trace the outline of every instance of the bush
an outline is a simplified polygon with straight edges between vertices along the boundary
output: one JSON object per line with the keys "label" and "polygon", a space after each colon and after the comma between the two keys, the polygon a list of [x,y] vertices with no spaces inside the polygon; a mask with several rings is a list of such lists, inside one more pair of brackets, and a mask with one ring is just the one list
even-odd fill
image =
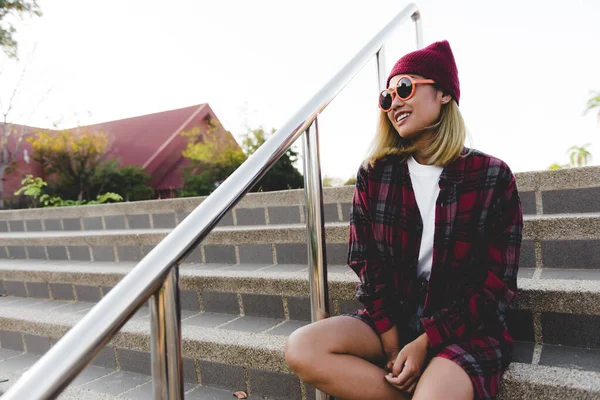
{"label": "bush", "polygon": [[96,200],[89,201],[83,200],[63,200],[61,197],[48,194],[43,192],[48,185],[43,179],[31,175],[27,175],[21,182],[23,186],[14,193],[16,197],[22,195],[30,198],[34,207],[40,205],[44,207],[55,207],[100,204],[106,203],[111,201],[118,202],[124,199],[118,194],[109,192],[97,196]]}
{"label": "bush", "polygon": [[108,192],[112,192],[120,194],[126,202],[152,199],[154,196],[154,191],[149,184],[151,176],[144,168],[134,165],[121,167],[115,159],[102,164],[97,171],[97,175],[95,193]]}

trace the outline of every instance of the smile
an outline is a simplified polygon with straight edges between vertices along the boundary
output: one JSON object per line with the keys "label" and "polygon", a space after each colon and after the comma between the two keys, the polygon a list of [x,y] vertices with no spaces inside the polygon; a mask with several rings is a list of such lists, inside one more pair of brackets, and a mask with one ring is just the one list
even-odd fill
{"label": "smile", "polygon": [[396,121],[398,123],[402,121],[407,118],[410,114],[411,113],[402,113],[397,116]]}

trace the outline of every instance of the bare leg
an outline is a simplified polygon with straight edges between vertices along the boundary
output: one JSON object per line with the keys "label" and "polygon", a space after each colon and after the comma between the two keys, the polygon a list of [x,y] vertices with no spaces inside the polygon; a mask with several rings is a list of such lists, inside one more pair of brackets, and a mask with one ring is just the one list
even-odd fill
{"label": "bare leg", "polygon": [[413,400],[473,400],[474,396],[474,389],[471,380],[465,371],[458,365],[452,361],[441,357],[434,357],[424,371],[417,384],[414,395]]}
{"label": "bare leg", "polygon": [[364,322],[348,316],[339,316],[318,321],[295,331],[288,339],[285,350],[286,362],[302,380],[331,395],[344,400],[381,400],[404,400],[409,398],[385,380],[386,371],[374,364],[385,365],[385,357],[379,336]]}

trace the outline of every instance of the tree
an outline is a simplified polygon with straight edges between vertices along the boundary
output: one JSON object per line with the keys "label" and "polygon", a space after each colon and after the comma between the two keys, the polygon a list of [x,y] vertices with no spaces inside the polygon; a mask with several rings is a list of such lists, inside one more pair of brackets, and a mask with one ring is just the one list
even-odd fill
{"label": "tree", "polygon": [[11,15],[17,15],[22,19],[24,14],[28,14],[31,16],[41,16],[42,14],[36,0],[0,0],[0,47],[9,58],[18,59],[18,44],[12,35],[17,31],[12,24],[6,21],[5,17]]}
{"label": "tree", "polygon": [[[223,181],[232,173],[268,139],[268,135],[262,127],[255,129],[250,129],[242,135],[241,150],[229,132],[224,132],[213,120],[204,133],[198,126],[182,134],[190,140],[187,147],[182,154],[190,161],[190,165],[184,169],[184,186],[177,196],[194,196],[210,194]],[[303,187],[303,175],[293,166],[297,159],[297,154],[293,149],[289,149],[258,183],[250,191],[267,191],[291,189]],[[275,132],[274,128],[271,133]]]}
{"label": "tree", "polygon": [[101,163],[98,167],[97,174],[97,183],[98,187],[93,187],[93,192],[97,194],[108,192],[117,193],[121,195],[125,201],[138,201],[151,199],[154,195],[154,191],[150,185],[151,175],[142,167],[136,165],[132,165],[121,167],[116,159]]}
{"label": "tree", "polygon": [[63,197],[69,198],[76,197],[76,201],[82,201],[85,197],[89,200],[93,188],[98,182],[98,170],[103,161],[109,146],[108,136],[104,132],[96,131],[80,131],[72,132],[67,129],[56,133],[44,131],[38,133],[33,137],[27,139],[32,145],[33,151],[32,158],[41,165],[44,180],[50,176],[55,175],[58,181],[57,183]]}
{"label": "tree", "polygon": [[588,164],[588,160],[591,158],[591,153],[585,148],[591,145],[588,143],[580,147],[574,145],[568,149],[569,157],[571,166],[576,166],[580,167]]}
{"label": "tree", "polygon": [[[303,188],[304,184],[303,176],[296,168],[293,164],[297,161],[298,155],[296,151],[291,148],[289,148],[276,163],[251,190],[252,192],[261,191],[270,191]],[[242,149],[247,156],[251,155],[267,140],[269,136],[275,132],[274,127],[268,135],[263,127],[259,127],[255,129],[248,128],[247,132],[242,137]]]}
{"label": "tree", "polygon": [[182,155],[189,160],[189,165],[182,170],[184,181],[184,187],[178,192],[179,197],[208,195],[244,162],[246,157],[229,132],[224,131],[215,120],[210,120],[205,131],[197,126],[180,134],[188,139],[188,144]]}
{"label": "tree", "polygon": [[600,92],[592,92],[592,96],[588,101],[587,106],[585,112],[586,113],[591,110],[596,109],[598,109],[598,113],[597,115],[600,120]]}
{"label": "tree", "polygon": [[[15,124],[9,122],[9,115],[11,114],[18,91],[25,77],[27,66],[25,66],[22,71],[18,81],[15,86],[9,99],[8,104],[5,110],[3,102],[0,98],[0,109],[2,116],[0,135],[0,209],[4,207],[4,179],[5,175],[11,173],[16,167],[15,156],[19,153],[24,139],[33,132],[25,128],[25,126]],[[48,90],[38,103],[38,107],[44,101],[50,90]],[[3,10],[3,5],[7,2],[0,0],[0,10]],[[0,24],[0,36],[2,29]],[[35,107],[31,112],[35,112]]]}
{"label": "tree", "polygon": [[567,164],[561,165],[557,163],[553,163],[549,168],[549,170],[555,170],[564,168],[581,167],[587,165],[589,160],[591,160],[592,156],[590,152],[586,150],[590,143],[588,143],[580,147],[578,146],[573,146],[568,149],[567,153],[569,156],[569,163]]}
{"label": "tree", "polygon": [[[5,110],[1,100],[0,103],[0,110],[2,114],[2,129],[0,133],[0,208],[4,208],[4,175],[9,172],[16,166],[14,160],[15,156],[19,153],[24,139],[30,132],[26,132],[24,126],[20,126],[15,124],[9,123],[9,116],[12,110],[15,98],[26,73],[26,68],[24,68],[9,100],[7,109]],[[0,0],[0,11],[2,8],[2,0]],[[0,25],[0,37],[2,34],[2,28]]]}
{"label": "tree", "polygon": [[[3,116],[3,120],[0,133],[0,209],[4,208],[4,176],[12,171],[16,165],[14,158],[21,148],[23,140],[26,136],[25,127],[12,124],[7,122],[8,114],[10,111],[10,107],[8,112],[2,112]],[[14,137],[14,147],[11,151],[11,142]]]}

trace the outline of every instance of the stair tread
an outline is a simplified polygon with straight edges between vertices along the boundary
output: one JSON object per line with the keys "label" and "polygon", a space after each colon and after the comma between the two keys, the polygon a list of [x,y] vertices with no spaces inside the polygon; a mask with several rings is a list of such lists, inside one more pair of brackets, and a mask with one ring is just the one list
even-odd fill
{"label": "stair tread", "polygon": [[[143,228],[141,229],[116,229],[94,230],[73,230],[50,231],[10,232],[0,232],[0,240],[27,238],[43,238],[66,237],[93,236],[117,236],[128,235],[159,234],[163,235],[167,234],[173,230],[172,228]],[[238,233],[262,231],[300,230],[304,231],[306,228],[306,223],[284,223],[280,224],[239,225],[233,226],[218,226],[213,229],[212,233]],[[587,213],[536,214],[530,214],[524,215],[524,221],[536,222],[568,220],[576,221],[574,220],[586,219],[595,221],[600,219],[600,212],[591,212]],[[324,225],[329,229],[342,228],[348,228],[350,222],[346,221],[339,222],[328,222]]]}
{"label": "stair tread", "polygon": [[[78,375],[58,398],[60,400],[105,400],[120,399],[143,400],[152,398],[152,384],[150,375],[95,366],[88,366]],[[9,380],[0,384],[0,395],[13,385],[22,375],[26,371],[22,364],[18,362],[19,357],[30,356],[26,353],[13,352],[16,353],[12,359],[0,359],[0,378]],[[197,400],[209,398],[217,400],[229,400],[232,396],[233,390],[227,390],[219,388],[203,386],[196,383],[184,383],[185,399]],[[41,356],[35,356],[26,364],[31,365],[33,361],[37,361]],[[249,396],[248,399],[256,399],[261,398],[256,396]]]}
{"label": "stair tread", "polygon": [[[287,371],[280,353],[289,332],[307,324],[307,321],[286,320],[273,318],[211,313],[184,310],[182,317],[182,334],[184,343],[189,342],[192,353],[200,358],[206,354],[199,354],[204,350],[199,347],[200,344],[218,346],[234,346],[245,347],[254,351],[261,349],[275,353],[277,360],[272,359],[271,368],[280,371]],[[51,308],[53,300],[39,300],[8,296],[0,298],[0,319],[4,330],[8,330],[60,337],[71,327],[81,320],[94,303],[86,303],[84,307],[75,310],[68,307],[71,303],[60,302]],[[149,312],[147,308],[141,308],[125,325],[117,336],[116,345],[130,346],[131,335],[148,337],[150,329],[149,322]],[[258,329],[250,330],[230,326],[234,323],[245,320],[250,325],[258,326]],[[564,355],[577,352],[581,348],[566,346],[550,346],[559,348]],[[292,330],[282,333],[272,331],[287,325],[292,325]],[[593,352],[598,352],[600,349],[587,349]],[[209,319],[208,327],[204,322]]]}
{"label": "stair tread", "polygon": [[[500,399],[508,399],[513,398],[511,391],[515,389],[525,391],[535,386],[536,398],[560,398],[552,396],[552,389],[566,390],[564,389],[576,390],[589,396],[600,395],[600,374],[592,372],[565,368],[526,364],[513,362],[503,377]],[[111,399],[120,398],[137,400],[138,399],[150,398],[151,390],[150,376],[146,375],[94,366],[88,366],[71,384],[59,398],[63,400],[74,399]],[[184,387],[186,394],[186,399],[200,399],[209,395],[216,399],[222,399],[231,398],[233,390],[226,390],[186,383]],[[23,374],[23,369],[8,360],[4,369],[15,368],[9,373],[3,373],[1,377],[10,380],[0,384],[0,391],[5,391]],[[107,387],[115,373],[119,375],[119,386]],[[548,392],[549,396],[545,397],[540,390],[540,386]],[[15,353],[17,358],[27,353]],[[258,397],[250,395],[249,399]],[[0,361],[1,366],[6,361]]]}
{"label": "stair tread", "polygon": [[[236,268],[241,266],[191,264],[180,267],[180,286],[183,291],[220,292],[307,298],[309,293],[308,269],[301,266],[291,271],[287,271],[284,265],[268,266],[258,266],[256,270]],[[63,300],[74,300],[73,291],[79,290],[81,286],[103,287],[104,292],[116,284],[131,270],[135,263],[97,263],[68,261],[0,260],[0,280],[4,281],[7,294],[25,297],[25,288],[22,282],[27,282],[30,291],[29,296],[41,296],[32,291],[29,282],[49,282],[53,292],[56,284],[66,284],[74,287],[64,289],[69,291],[69,297]],[[572,279],[544,279],[519,277],[518,282],[519,294],[512,308],[541,312],[553,312],[575,314],[600,315],[600,280]],[[347,266],[331,266],[328,276],[328,285],[331,299],[342,301],[355,301],[355,287],[359,280],[355,273]],[[9,291],[7,282],[20,287],[20,291]],[[44,287],[44,297],[49,297],[48,288]]]}
{"label": "stair tread", "polygon": [[[8,280],[18,278],[22,280],[31,279],[31,281],[68,282],[68,279],[75,280],[75,284],[79,282],[72,274],[82,276],[113,275],[119,280],[129,272],[138,262],[105,262],[30,260],[12,260],[0,259],[0,278]],[[180,279],[209,277],[216,278],[259,278],[269,280],[308,280],[308,266],[288,265],[292,270],[288,272],[286,264],[255,265],[247,264],[248,269],[240,269],[245,265],[223,264],[185,264],[180,267]],[[542,268],[540,273],[549,275],[549,278],[540,278],[518,277],[518,287],[522,290],[544,290],[573,292],[583,290],[587,292],[600,292],[600,282],[596,279],[557,279],[552,277],[552,273],[559,272],[563,273],[592,272],[591,270],[559,269]],[[353,283],[358,282],[358,278],[352,269],[343,265],[330,265],[328,269],[328,277],[334,283]],[[66,279],[61,281],[61,275]]]}
{"label": "stair tread", "polygon": [[[600,395],[600,373],[569,368],[528,364],[512,362],[502,379],[499,399],[523,398],[523,394],[535,394],[535,398],[554,399],[563,399],[565,392],[576,396],[568,398],[593,398]],[[100,399],[105,400],[117,398],[136,399],[150,398],[152,389],[149,375],[89,365],[71,384],[59,398],[63,400],[76,399]],[[35,355],[13,351],[9,358],[0,357],[0,377],[9,380],[0,384],[0,393],[13,385],[26,369],[41,357]],[[184,387],[187,399],[202,399],[209,395],[216,399],[231,398],[232,392],[237,389],[226,390],[186,383]],[[259,397],[249,395],[250,399]]]}

